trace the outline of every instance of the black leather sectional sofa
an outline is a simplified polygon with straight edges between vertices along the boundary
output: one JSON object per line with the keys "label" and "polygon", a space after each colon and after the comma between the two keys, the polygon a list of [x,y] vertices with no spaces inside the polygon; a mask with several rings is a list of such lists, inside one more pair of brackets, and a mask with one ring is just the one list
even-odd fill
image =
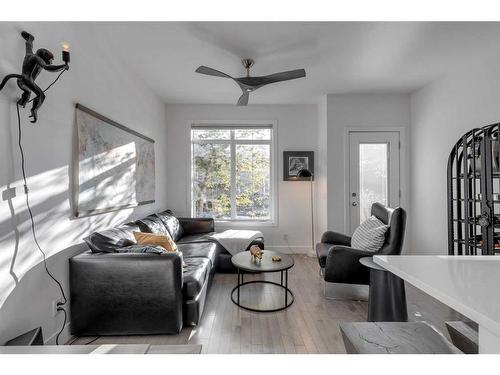
{"label": "black leather sectional sofa", "polygon": [[[234,272],[229,252],[209,237],[215,230],[213,219],[199,218],[177,218],[168,210],[115,228],[93,233],[85,240],[91,249],[70,259],[71,325],[72,334],[83,336],[88,335],[118,335],[178,333],[184,325],[196,325],[200,321],[209,289],[215,272]],[[167,253],[154,247],[136,245],[133,234],[134,230],[170,236],[177,244],[179,253]],[[251,243],[264,247],[262,238]]]}

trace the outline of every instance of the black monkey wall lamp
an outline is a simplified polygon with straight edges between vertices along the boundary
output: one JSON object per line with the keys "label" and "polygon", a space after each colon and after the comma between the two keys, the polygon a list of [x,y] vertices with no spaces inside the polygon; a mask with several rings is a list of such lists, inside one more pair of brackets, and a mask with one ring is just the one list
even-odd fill
{"label": "black monkey wall lamp", "polygon": [[[69,69],[70,56],[68,45],[63,45],[62,57],[64,64],[56,65],[52,65],[54,55],[49,50],[42,48],[38,49],[34,54],[33,47],[34,36],[24,30],[20,33],[25,42],[25,56],[23,62],[21,74],[9,74],[5,76],[0,84],[1,91],[9,79],[16,78],[18,86],[23,92],[17,103],[20,106],[25,107],[27,103],[33,101],[30,118],[32,123],[37,122],[37,113],[45,100],[45,96],[44,92],[49,88],[42,90],[35,82],[42,69],[52,72],[61,72],[57,79],[64,71]],[[34,99],[30,100],[31,92],[35,95]]]}
{"label": "black monkey wall lamp", "polygon": [[[40,246],[37,237],[34,217],[32,211],[29,198],[29,191],[27,183],[27,178],[25,170],[25,159],[22,144],[22,138],[21,123],[19,107],[24,107],[33,100],[30,117],[33,124],[37,121],[37,112],[43,104],[45,97],[45,93],[59,78],[65,71],[69,69],[70,56],[67,45],[63,45],[62,59],[65,64],[57,65],[52,65],[54,56],[49,50],[41,48],[34,53],[33,46],[34,36],[24,30],[20,33],[25,42],[25,56],[23,62],[21,74],[9,74],[4,77],[0,84],[0,91],[11,78],[16,78],[18,87],[22,90],[22,94],[17,102],[16,106],[18,118],[19,149],[21,157],[21,170],[24,183],[24,187],[27,210],[30,216],[31,230],[35,244],[42,255],[46,272],[58,286],[63,300],[56,303],[57,312],[61,311],[64,312],[64,321],[60,330],[56,336],[56,345],[59,345],[59,338],[65,327],[67,318],[67,314],[65,306],[68,301],[61,284],[53,274],[49,270],[46,259],[46,254]],[[60,72],[54,81],[43,91],[35,82],[42,69],[53,72]],[[34,98],[30,100],[32,92],[34,94]]]}

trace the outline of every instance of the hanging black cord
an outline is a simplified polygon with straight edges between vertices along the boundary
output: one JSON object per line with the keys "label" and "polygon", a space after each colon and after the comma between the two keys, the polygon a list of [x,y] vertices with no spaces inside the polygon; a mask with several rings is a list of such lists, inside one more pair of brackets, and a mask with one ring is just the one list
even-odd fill
{"label": "hanging black cord", "polygon": [[[62,311],[64,314],[64,321],[61,329],[56,336],[56,345],[59,345],[59,337],[64,329],[67,321],[67,313],[63,306],[67,303],[67,299],[61,284],[53,275],[50,271],[47,264],[46,255],[39,244],[36,232],[36,227],[34,218],[29,199],[29,191],[27,183],[27,179],[25,169],[25,159],[22,144],[22,130],[20,117],[19,104],[16,103],[18,122],[18,144],[21,157],[21,169],[23,178],[25,194],[26,204],[29,215],[30,216],[31,228],[33,239],[40,253],[42,254],[44,267],[47,274],[59,287],[63,301],[58,303],[56,307],[58,311]],[[64,71],[64,69],[49,86],[44,91],[46,91],[57,81]]]}
{"label": "hanging black cord", "polygon": [[42,249],[38,241],[36,233],[36,228],[34,218],[31,207],[29,199],[29,192],[26,175],[25,168],[25,160],[24,153],[22,145],[22,130],[21,126],[20,119],[19,105],[16,105],[18,118],[18,143],[21,156],[21,167],[22,173],[25,189],[25,193],[26,203],[31,223],[31,229],[34,241],[38,249],[43,257],[43,261],[45,269],[48,275],[56,282],[59,287],[65,304],[67,301],[64,291],[60,283],[52,274],[49,270],[47,265],[45,252]]}
{"label": "hanging black cord", "polygon": [[65,327],[67,319],[67,313],[63,306],[65,304],[61,304],[61,305],[57,307],[57,311],[62,311],[64,314],[64,320],[61,328],[56,337],[56,345],[59,345],[59,338],[63,331]]}

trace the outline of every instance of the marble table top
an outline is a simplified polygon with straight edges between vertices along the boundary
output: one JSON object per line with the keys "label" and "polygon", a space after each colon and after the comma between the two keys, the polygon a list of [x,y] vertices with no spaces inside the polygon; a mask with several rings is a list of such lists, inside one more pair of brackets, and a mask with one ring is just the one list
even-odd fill
{"label": "marble table top", "polygon": [[374,262],[447,305],[480,325],[485,327],[493,333],[500,336],[500,256],[381,256],[373,256]]}

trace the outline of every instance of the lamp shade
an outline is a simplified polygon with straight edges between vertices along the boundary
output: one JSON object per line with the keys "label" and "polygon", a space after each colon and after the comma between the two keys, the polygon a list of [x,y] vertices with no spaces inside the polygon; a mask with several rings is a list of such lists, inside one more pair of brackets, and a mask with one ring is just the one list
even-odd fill
{"label": "lamp shade", "polygon": [[303,168],[297,172],[297,177],[309,178],[313,176],[312,172],[307,169]]}

